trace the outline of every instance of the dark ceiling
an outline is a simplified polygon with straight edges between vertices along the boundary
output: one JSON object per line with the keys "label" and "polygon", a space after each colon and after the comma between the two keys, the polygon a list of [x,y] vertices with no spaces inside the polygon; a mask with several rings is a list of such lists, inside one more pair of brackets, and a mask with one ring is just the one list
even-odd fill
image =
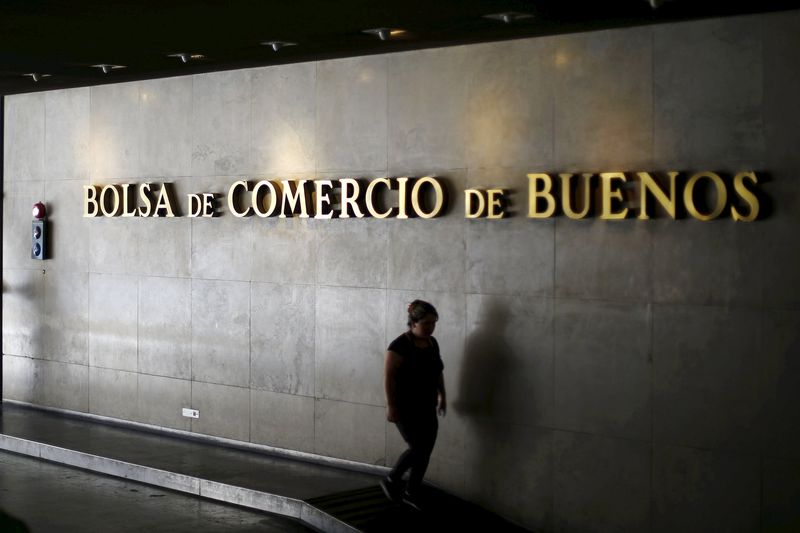
{"label": "dark ceiling", "polygon": [[[652,0],[662,5],[654,9],[648,0],[541,1],[535,0],[205,0],[0,0],[0,95],[230,69],[423,48],[681,20],[798,8],[800,1],[772,0],[727,1],[693,0]],[[362,30],[379,27],[405,29],[405,33],[384,41]],[[484,15],[504,12],[524,12],[533,16],[510,23],[488,19]],[[185,63],[166,55],[180,52],[205,54],[205,59]],[[298,43],[275,52],[260,43],[276,40]],[[125,65],[106,74],[90,66],[99,64]],[[37,82],[25,74],[45,75]]]}

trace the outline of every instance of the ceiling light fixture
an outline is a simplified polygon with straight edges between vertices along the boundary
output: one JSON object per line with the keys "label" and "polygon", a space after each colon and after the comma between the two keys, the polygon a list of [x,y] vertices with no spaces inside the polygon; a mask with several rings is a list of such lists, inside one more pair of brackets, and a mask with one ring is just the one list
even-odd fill
{"label": "ceiling light fixture", "polygon": [[273,51],[278,52],[282,48],[290,46],[295,46],[298,44],[293,42],[277,41],[266,41],[259,44],[271,47]]}
{"label": "ceiling light fixture", "polygon": [[488,19],[501,21],[507,24],[520,20],[531,18],[533,18],[533,15],[527,13],[517,12],[504,12],[486,15],[482,17]]}
{"label": "ceiling light fixture", "polygon": [[104,74],[108,74],[112,70],[123,69],[127,67],[122,65],[102,64],[97,64],[95,65],[91,65],[91,68],[97,68],[101,70]]}
{"label": "ceiling light fixture", "polygon": [[31,77],[34,82],[36,82],[40,81],[40,79],[51,76],[50,74],[28,73],[27,73],[22,75],[22,76],[27,77]]}
{"label": "ceiling light fixture", "polygon": [[385,41],[389,40],[393,36],[404,34],[405,30],[400,29],[384,28],[374,28],[361,31],[364,33],[377,36],[380,40]]}
{"label": "ceiling light fixture", "polygon": [[181,60],[182,63],[187,63],[191,60],[200,60],[205,58],[205,56],[201,54],[193,53],[188,53],[182,52],[180,53],[168,54],[167,57],[177,58]]}

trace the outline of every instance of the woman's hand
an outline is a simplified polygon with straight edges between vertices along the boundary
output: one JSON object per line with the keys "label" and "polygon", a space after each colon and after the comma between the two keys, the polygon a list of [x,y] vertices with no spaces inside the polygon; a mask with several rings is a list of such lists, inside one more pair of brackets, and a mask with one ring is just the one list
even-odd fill
{"label": "woman's hand", "polygon": [[437,412],[440,417],[445,417],[447,412],[447,403],[445,397],[441,396],[440,397]]}
{"label": "woman's hand", "polygon": [[398,419],[397,413],[397,409],[393,406],[389,406],[388,408],[387,406],[387,420],[392,423],[396,423]]}

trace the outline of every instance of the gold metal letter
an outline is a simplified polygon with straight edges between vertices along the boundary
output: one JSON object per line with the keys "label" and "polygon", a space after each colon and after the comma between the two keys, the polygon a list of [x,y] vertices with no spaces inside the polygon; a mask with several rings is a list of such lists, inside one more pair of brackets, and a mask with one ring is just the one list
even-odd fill
{"label": "gold metal letter", "polygon": [[215,198],[213,193],[202,193],[202,199],[203,203],[201,216],[206,218],[210,218],[215,216],[215,206],[214,204]]}
{"label": "gold metal letter", "polygon": [[[528,218],[542,219],[551,217],[555,213],[556,207],[555,199],[551,193],[553,184],[552,179],[548,174],[542,173],[530,173],[526,176],[529,178],[529,203]],[[538,200],[542,198],[546,201],[547,207],[543,212],[538,212]],[[539,182],[543,185],[540,191]]]}
{"label": "gold metal letter", "polygon": [[488,209],[487,216],[488,219],[500,219],[505,216],[504,205],[504,191],[501,189],[489,189],[487,192],[487,205]]}
{"label": "gold metal letter", "polygon": [[248,183],[244,180],[240,180],[235,182],[230,186],[227,199],[229,211],[235,216],[233,217],[241,218],[249,216],[253,213],[250,207],[240,212],[237,208],[241,202],[236,196],[236,189],[242,186],[246,192],[248,189]]}
{"label": "gold metal letter", "polygon": [[352,178],[344,178],[339,180],[341,189],[340,198],[340,213],[339,218],[350,218],[348,207],[352,209],[353,216],[357,218],[363,218],[364,216],[358,205],[358,198],[360,191],[360,187],[357,180]]}
{"label": "gold metal letter", "polygon": [[619,189],[613,190],[613,182],[618,180],[624,182],[628,180],[623,172],[609,172],[605,173],[600,173],[600,177],[602,186],[602,210],[600,218],[607,220],[618,220],[626,218],[629,209],[625,207],[622,211],[612,212],[611,207],[612,199],[623,200],[622,192]]}
{"label": "gold metal letter", "polygon": [[648,203],[647,192],[649,192],[667,212],[673,220],[676,218],[676,178],[679,172],[668,172],[669,180],[669,198],[648,172],[636,172],[640,182],[640,213],[637,219],[646,220],[651,217],[647,212]]}
{"label": "gold metal letter", "polygon": [[401,177],[396,180],[398,184],[398,213],[396,218],[401,219],[408,219],[407,210],[407,187],[408,177]]}
{"label": "gold metal letter", "polygon": [[145,208],[139,207],[138,211],[140,216],[145,217],[150,217],[152,210],[152,203],[149,194],[151,190],[151,183],[142,183],[139,187],[139,196],[143,203]]}
{"label": "gold metal letter", "polygon": [[159,195],[156,205],[155,210],[154,217],[161,217],[160,213],[162,209],[166,211],[165,217],[173,217],[175,216],[172,208],[171,201],[169,194],[168,188],[166,183],[162,183],[160,188]]}
{"label": "gold metal letter", "polygon": [[[307,193],[306,186],[307,180],[299,180],[295,181],[285,180],[281,180],[283,199],[281,212],[278,218],[286,218],[287,211],[292,217],[298,210],[299,203],[299,218],[309,218],[307,207]],[[293,191],[292,188],[293,182],[295,186]]]}
{"label": "gold metal letter", "polygon": [[[255,184],[252,193],[252,207],[256,215],[262,218],[270,217],[275,215],[275,211],[278,203],[278,192],[272,182],[268,180],[262,180]],[[263,186],[269,189],[269,205],[265,212],[261,210],[266,199],[260,196],[260,190]]]}
{"label": "gold metal letter", "polygon": [[[717,218],[723,211],[727,202],[727,191],[724,183],[720,176],[713,172],[700,172],[690,177],[684,190],[684,202],[689,213],[693,217],[702,221],[708,221]],[[711,213],[705,214],[699,212],[694,202],[694,188],[698,181],[703,178],[710,179],[716,188],[716,205]]]}
{"label": "gold metal letter", "polygon": [[[465,218],[474,219],[483,216],[485,208],[485,200],[481,191],[477,189],[467,189],[464,191],[465,195]],[[477,200],[477,208],[473,210],[473,198]]]}
{"label": "gold metal letter", "polygon": [[96,217],[99,215],[100,209],[98,202],[98,195],[99,187],[92,185],[84,185],[84,210],[83,217]]}
{"label": "gold metal letter", "polygon": [[189,212],[188,216],[192,218],[200,216],[201,212],[201,200],[199,194],[188,194],[189,206]]}
{"label": "gold metal letter", "polygon": [[754,220],[758,217],[759,209],[759,202],[757,196],[746,187],[744,183],[745,178],[752,181],[754,185],[759,182],[754,172],[741,172],[734,177],[734,188],[737,195],[743,199],[749,206],[749,214],[745,216],[739,213],[735,206],[731,206],[731,213],[734,221],[739,221],[750,222]]}
{"label": "gold metal letter", "polygon": [[330,180],[316,180],[312,183],[314,184],[315,206],[315,219],[329,219],[333,218],[333,210],[331,206],[331,200],[329,195],[330,191],[333,187],[333,182]]}
{"label": "gold metal letter", "polygon": [[392,190],[392,182],[387,178],[378,178],[371,181],[368,185],[366,191],[366,207],[369,214],[373,217],[379,219],[384,219],[390,217],[393,213],[394,209],[389,207],[388,211],[382,213],[377,211],[373,197],[375,188],[379,184],[385,184],[388,189]]}
{"label": "gold metal letter", "polygon": [[[444,207],[445,193],[441,185],[437,179],[431,176],[427,176],[416,180],[412,188],[412,206],[415,213],[420,217],[426,219],[437,217]],[[436,198],[434,206],[431,211],[426,213],[423,209],[420,199],[420,190],[423,184],[429,184],[433,187]]]}
{"label": "gold metal letter", "polygon": [[137,215],[137,212],[133,205],[134,203],[134,198],[131,196],[129,196],[129,192],[130,184],[121,184],[122,192],[122,217],[133,217]]}
{"label": "gold metal letter", "polygon": [[[585,218],[588,214],[591,208],[591,179],[593,174],[589,173],[585,173],[580,176],[583,178],[583,196],[582,203],[583,209],[579,212],[575,211],[572,204],[573,198],[572,190],[570,185],[573,174],[563,173],[558,175],[561,181],[561,189],[562,207],[565,214],[568,218],[576,220]],[[581,185],[576,185],[576,190],[577,188]]]}
{"label": "gold metal letter", "polygon": [[[103,187],[100,194],[100,207],[104,216],[109,217],[114,217],[118,216],[120,205],[120,197],[118,189],[115,185],[108,185]],[[108,200],[106,193],[110,191],[112,193],[111,204],[112,210],[107,210]]]}

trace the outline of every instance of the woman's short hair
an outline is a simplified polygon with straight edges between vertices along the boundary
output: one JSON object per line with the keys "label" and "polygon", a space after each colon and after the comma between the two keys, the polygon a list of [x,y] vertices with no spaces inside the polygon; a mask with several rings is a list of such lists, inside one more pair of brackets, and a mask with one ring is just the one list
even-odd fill
{"label": "woman's short hair", "polygon": [[434,315],[438,320],[438,313],[433,305],[425,301],[416,299],[408,305],[408,320],[407,324],[410,328],[414,322],[418,322],[428,315]]}

